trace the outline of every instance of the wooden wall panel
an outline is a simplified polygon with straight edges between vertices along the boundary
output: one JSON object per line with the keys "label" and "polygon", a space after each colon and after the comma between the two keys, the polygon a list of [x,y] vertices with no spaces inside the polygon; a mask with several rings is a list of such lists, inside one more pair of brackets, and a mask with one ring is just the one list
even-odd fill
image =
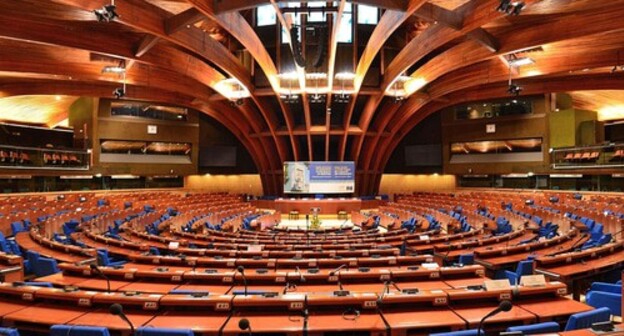
{"label": "wooden wall panel", "polygon": [[257,196],[263,195],[262,185],[260,175],[256,174],[243,174],[239,175],[193,175],[185,177],[184,185],[185,189],[196,190],[200,190],[206,192],[228,192],[232,194],[249,194]]}
{"label": "wooden wall panel", "polygon": [[456,187],[456,178],[452,175],[420,175],[398,174],[384,174],[381,178],[379,193],[384,194],[411,193],[417,191],[453,191]]}

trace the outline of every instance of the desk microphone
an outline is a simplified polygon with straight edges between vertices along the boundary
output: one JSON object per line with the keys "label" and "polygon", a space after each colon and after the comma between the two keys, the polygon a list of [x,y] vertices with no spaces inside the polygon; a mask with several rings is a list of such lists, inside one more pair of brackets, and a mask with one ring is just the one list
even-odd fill
{"label": "desk microphone", "polygon": [[107,284],[107,293],[109,293],[111,292],[110,287],[110,280],[108,276],[106,276],[98,266],[94,264],[90,264],[90,269],[92,273],[94,273],[99,276],[106,280]]}
{"label": "desk microphone", "polygon": [[478,326],[477,330],[477,334],[481,336],[481,332],[483,329],[483,327],[485,320],[501,312],[507,312],[511,310],[513,306],[513,304],[508,300],[504,300],[502,301],[501,301],[498,307],[492,311],[482,318]]}
{"label": "desk microphone", "polygon": [[341,284],[340,272],[343,268],[347,267],[347,264],[343,264],[337,268],[333,270],[329,273],[329,276],[333,276],[337,274],[338,278],[337,284],[338,284],[339,289],[341,292],[344,291],[342,283]]}
{"label": "desk microphone", "polygon": [[340,272],[343,268],[347,267],[347,264],[343,264],[341,265],[337,268],[331,271],[330,270],[329,276],[334,276],[335,274]]}
{"label": "desk microphone", "polygon": [[243,331],[248,331],[248,335],[252,335],[252,331],[249,320],[245,318],[239,320],[238,327]]}
{"label": "desk microphone", "polygon": [[247,281],[246,277],[244,273],[244,266],[241,265],[237,267],[237,273],[238,271],[241,275],[243,280],[244,288],[244,296],[247,296],[248,294],[248,288]]}
{"label": "desk microphone", "polygon": [[296,265],[296,270],[298,273],[300,277],[300,281],[301,283],[306,282],[306,280],[302,272],[301,272],[299,267],[297,266]]}
{"label": "desk microphone", "polygon": [[449,243],[448,248],[444,256],[443,255],[442,263],[443,261],[443,266],[449,266],[448,257],[451,251],[452,250],[454,249],[454,245]]}
{"label": "desk microphone", "polygon": [[135,328],[131,321],[129,320],[123,311],[123,307],[121,304],[115,303],[110,306],[109,311],[112,315],[114,315],[118,316],[123,320],[130,326],[131,330],[131,335],[134,335],[135,331]]}

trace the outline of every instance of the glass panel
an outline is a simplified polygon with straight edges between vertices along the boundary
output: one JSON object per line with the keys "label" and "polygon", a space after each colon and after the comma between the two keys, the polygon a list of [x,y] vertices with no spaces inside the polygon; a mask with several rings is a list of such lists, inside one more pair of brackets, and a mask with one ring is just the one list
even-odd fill
{"label": "glass panel", "polygon": [[[326,21],[326,14],[324,13],[319,12],[309,13],[307,21],[310,22],[322,22]],[[310,2],[306,5],[309,7],[316,7],[316,8],[325,6],[325,2]]]}
{"label": "glass panel", "polygon": [[338,33],[337,40],[340,43],[351,43],[352,41],[352,14],[350,13],[343,13],[343,15]]}
{"label": "glass panel", "polygon": [[[284,14],[286,20],[289,15],[292,19],[292,20],[291,24],[295,26],[300,25],[301,23],[301,19],[300,15],[295,15],[294,13]],[[287,38],[286,34],[288,34],[288,33],[282,26],[282,34],[281,39],[282,43],[287,43]],[[291,8],[296,8],[300,7],[300,3],[288,3],[288,7]],[[301,41],[301,33],[300,31],[299,37],[299,41]]]}
{"label": "glass panel", "polygon": [[257,7],[257,19],[256,17],[257,26],[262,26],[275,25],[277,20],[275,11],[272,5],[268,4],[270,5],[265,5]]}
{"label": "glass panel", "polygon": [[365,5],[358,5],[358,24],[377,24],[378,22],[378,8],[376,7]]}

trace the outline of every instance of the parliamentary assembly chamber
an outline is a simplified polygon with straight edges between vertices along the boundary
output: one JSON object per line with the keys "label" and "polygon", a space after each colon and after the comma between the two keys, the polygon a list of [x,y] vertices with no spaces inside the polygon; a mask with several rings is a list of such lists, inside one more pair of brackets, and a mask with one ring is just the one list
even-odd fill
{"label": "parliamentary assembly chamber", "polygon": [[624,335],[622,292],[624,248],[624,0],[0,0],[0,335],[21,336],[363,336]]}

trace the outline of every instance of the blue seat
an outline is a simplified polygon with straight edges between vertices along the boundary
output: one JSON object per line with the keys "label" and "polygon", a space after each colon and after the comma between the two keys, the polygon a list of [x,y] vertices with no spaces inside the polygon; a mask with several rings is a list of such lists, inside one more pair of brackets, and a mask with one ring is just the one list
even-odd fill
{"label": "blue seat", "polygon": [[110,336],[108,329],[104,327],[100,327],[71,325],[53,325],[50,329],[50,336]]}
{"label": "blue seat", "polygon": [[468,265],[473,265],[474,263],[474,254],[464,254],[459,256],[459,261],[458,259],[459,264]]}
{"label": "blue seat", "polygon": [[50,282],[44,282],[31,281],[27,282],[23,282],[23,285],[26,286],[44,287],[47,288],[53,288],[53,284]]}
{"label": "blue seat", "polygon": [[450,332],[436,333],[429,334],[429,336],[477,336],[484,335],[484,333],[482,329],[479,333],[476,329],[469,329],[471,330],[454,331]]}
{"label": "blue seat", "polygon": [[57,260],[51,258],[39,257],[37,261],[33,267],[34,272],[37,277],[41,277],[50,275],[55,274],[62,271],[58,268]]}
{"label": "blue seat", "polygon": [[556,333],[560,331],[559,323],[555,322],[543,322],[545,323],[540,323],[528,325],[510,327],[505,331],[510,332],[521,332],[525,335],[537,334],[550,333]]}
{"label": "blue seat", "polygon": [[11,249],[6,238],[2,232],[0,232],[0,250],[6,253],[11,253]]}
{"label": "blue seat", "polygon": [[136,331],[136,336],[194,336],[194,332],[190,329],[184,329],[162,328],[157,328],[146,326],[148,327],[139,327]]}
{"label": "blue seat", "polygon": [[10,328],[6,328],[0,327],[0,335],[13,336],[19,336],[19,333],[17,329]]}
{"label": "blue seat", "polygon": [[127,261],[112,261],[108,254],[108,250],[104,249],[98,249],[97,252],[97,256],[98,264],[101,266],[120,266],[124,265]]}
{"label": "blue seat", "polygon": [[591,311],[574,314],[570,317],[564,329],[564,331],[576,330],[581,329],[590,328],[593,323],[600,322],[605,322],[610,321],[611,316],[611,312],[609,308],[603,307]]}
{"label": "blue seat", "polygon": [[622,302],[622,292],[617,293],[598,291],[590,290],[586,296],[586,303],[591,306],[595,308],[600,308],[604,307],[609,308],[612,314],[618,316],[622,316],[622,310],[621,312]]}
{"label": "blue seat", "polygon": [[531,260],[526,260],[519,262],[515,272],[505,271],[505,275],[510,282],[512,286],[520,283],[520,278],[525,275],[529,275],[533,274],[534,262]]}
{"label": "blue seat", "polygon": [[26,230],[22,222],[20,221],[16,221],[11,223],[11,228],[13,236],[20,232],[25,232]]}

